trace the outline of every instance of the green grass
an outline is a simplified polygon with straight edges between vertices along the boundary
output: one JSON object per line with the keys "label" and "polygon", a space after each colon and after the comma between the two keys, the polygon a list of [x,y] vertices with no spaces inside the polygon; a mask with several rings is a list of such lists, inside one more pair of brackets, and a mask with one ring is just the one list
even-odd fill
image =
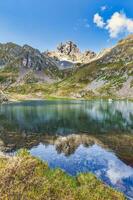
{"label": "green grass", "polygon": [[[133,72],[132,67],[132,63],[130,63],[126,65],[121,61],[114,63],[102,64],[97,61],[93,62],[77,68],[76,68],[69,72],[63,72],[60,71],[61,74],[56,75],[56,69],[52,69],[54,74],[58,77],[62,76],[62,79],[60,81],[58,80],[54,83],[49,84],[43,83],[39,83],[37,79],[35,78],[33,73],[29,74],[25,77],[24,83],[16,86],[15,85],[8,87],[7,91],[12,97],[18,94],[23,95],[29,95],[34,97],[32,98],[38,98],[39,95],[41,99],[54,98],[77,98],[75,97],[89,99],[95,98],[100,96],[108,98],[111,96],[115,98],[116,91],[120,90],[120,89],[126,81],[125,73],[131,76]],[[10,82],[14,83],[17,75],[17,71],[12,66],[12,69],[7,67],[4,71],[5,72],[0,72],[0,82],[5,82],[11,80],[9,79],[13,80]],[[95,91],[90,91],[86,90],[86,89],[90,83],[94,80],[100,80],[98,79],[104,80],[107,82],[103,87],[102,85],[100,89],[99,87],[96,94]],[[48,72],[48,75],[51,71],[51,68],[50,71],[45,71],[46,75]],[[66,73],[67,75],[63,75],[63,73],[65,74]],[[132,83],[131,86],[132,88]]]}
{"label": "green grass", "polygon": [[53,170],[49,168],[47,164],[31,156],[26,150],[22,150],[22,151],[18,153],[16,157],[10,158],[0,158],[0,200],[19,200],[17,199],[25,200],[108,200],[123,200],[126,198],[122,194],[109,187],[106,186],[93,175],[91,174],[81,174],[76,177],[72,177],[63,172],[62,170],[58,169]]}
{"label": "green grass", "polygon": [[4,67],[6,68],[0,69],[0,84],[7,83],[10,81],[10,83],[14,83],[15,82],[18,75],[18,68],[13,66],[9,67],[9,66]]}

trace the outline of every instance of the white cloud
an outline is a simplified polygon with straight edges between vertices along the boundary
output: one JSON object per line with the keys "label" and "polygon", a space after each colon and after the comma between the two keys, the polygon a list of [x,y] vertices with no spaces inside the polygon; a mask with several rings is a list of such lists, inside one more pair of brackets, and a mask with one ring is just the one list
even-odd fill
{"label": "white cloud", "polygon": [[120,12],[116,12],[111,16],[112,17],[105,22],[107,23],[105,23],[103,18],[97,13],[94,15],[94,20],[93,20],[96,25],[101,28],[103,28],[107,30],[108,30],[110,38],[116,38],[120,35],[118,34],[125,33],[133,33],[133,19],[127,17],[125,13]]}
{"label": "white cloud", "polygon": [[125,33],[125,32],[129,33],[133,33],[133,19],[127,18],[127,16],[123,13],[115,12],[109,20],[107,20],[107,24],[106,28],[109,32],[109,34],[111,38],[115,38],[121,33]]}
{"label": "white cloud", "polygon": [[109,178],[112,183],[112,184],[116,185],[114,184],[121,183],[122,185],[123,179],[127,179],[133,177],[133,169],[130,167],[121,162],[120,160],[116,159],[114,160],[109,160],[108,163],[107,177]]}
{"label": "white cloud", "polygon": [[105,25],[103,18],[97,13],[94,15],[93,21],[98,27],[103,28]]}

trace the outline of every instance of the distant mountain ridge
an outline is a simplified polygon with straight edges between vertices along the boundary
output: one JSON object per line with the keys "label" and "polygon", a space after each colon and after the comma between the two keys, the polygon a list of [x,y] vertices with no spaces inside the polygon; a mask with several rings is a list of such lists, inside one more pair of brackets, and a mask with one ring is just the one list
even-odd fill
{"label": "distant mountain ridge", "polygon": [[118,42],[118,44],[110,49],[106,49],[96,55],[95,53],[90,51],[84,52],[80,52],[79,48],[74,43],[70,41],[59,45],[56,51],[42,53],[38,50],[26,45],[22,47],[18,45],[11,43],[4,44],[0,44],[0,85],[2,90],[9,92],[9,94],[18,94],[26,95],[31,94],[31,96],[35,96],[39,94],[39,98],[54,97],[85,98],[95,98],[99,97],[104,98],[124,98],[133,99],[133,35],[129,35],[128,37]]}
{"label": "distant mountain ridge", "polygon": [[[56,50],[54,51],[47,51],[46,54],[50,57],[56,60],[57,62],[62,64],[65,60],[65,62],[69,62],[70,64],[71,65],[66,67],[72,67],[78,63],[84,64],[90,62],[95,56],[96,58],[96,53],[92,51],[88,50],[84,51],[86,52],[81,52],[77,45],[71,41],[67,41],[66,43],[61,43],[58,45]],[[63,69],[63,66],[62,67]],[[65,66],[64,67],[65,69]]]}

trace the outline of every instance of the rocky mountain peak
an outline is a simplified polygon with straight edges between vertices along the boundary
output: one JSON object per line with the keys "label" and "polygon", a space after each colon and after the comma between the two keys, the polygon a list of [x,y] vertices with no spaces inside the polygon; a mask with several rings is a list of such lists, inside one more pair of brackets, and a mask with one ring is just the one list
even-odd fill
{"label": "rocky mountain peak", "polygon": [[80,53],[80,51],[76,44],[71,41],[67,41],[66,43],[60,43],[57,47],[58,52],[63,54],[70,55]]}
{"label": "rocky mountain peak", "polygon": [[83,54],[84,56],[88,57],[88,60],[90,58],[91,59],[95,57],[96,55],[96,53],[90,50],[86,50]]}
{"label": "rocky mountain peak", "polygon": [[74,66],[71,64],[76,63],[80,63],[82,64],[90,62],[95,56],[96,58],[96,56],[95,52],[88,50],[84,51],[86,52],[81,52],[77,45],[73,42],[72,41],[68,41],[64,43],[61,43],[58,45],[56,50],[54,51],[49,51],[45,53],[50,57],[54,59],[59,63],[61,60],[61,62],[64,61],[70,62],[70,67]]}

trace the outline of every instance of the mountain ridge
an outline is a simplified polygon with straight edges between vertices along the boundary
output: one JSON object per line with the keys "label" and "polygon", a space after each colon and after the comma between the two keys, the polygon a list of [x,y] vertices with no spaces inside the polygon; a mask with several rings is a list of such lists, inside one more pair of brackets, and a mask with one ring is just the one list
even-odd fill
{"label": "mountain ridge", "polygon": [[[71,42],[59,45],[57,49],[61,57],[57,57],[49,52],[42,53],[38,50],[26,45],[22,47],[18,45],[12,43],[8,43],[3,46],[0,43],[0,77],[1,89],[5,91],[10,95],[18,94],[23,95],[28,95],[41,98],[53,97],[60,98],[88,98],[124,98],[133,99],[133,35],[129,35],[129,36],[122,40],[117,43],[114,47],[105,50],[96,55],[96,54],[89,51],[87,55],[88,57],[79,63],[79,61],[75,60],[76,61],[70,60],[71,56],[75,56],[74,59],[77,59],[78,55],[83,55],[75,44]],[[67,55],[65,61],[62,55]],[[89,61],[90,56],[92,53],[92,57]],[[67,62],[64,64],[60,62],[62,62]],[[62,67],[60,65],[64,65]]]}

